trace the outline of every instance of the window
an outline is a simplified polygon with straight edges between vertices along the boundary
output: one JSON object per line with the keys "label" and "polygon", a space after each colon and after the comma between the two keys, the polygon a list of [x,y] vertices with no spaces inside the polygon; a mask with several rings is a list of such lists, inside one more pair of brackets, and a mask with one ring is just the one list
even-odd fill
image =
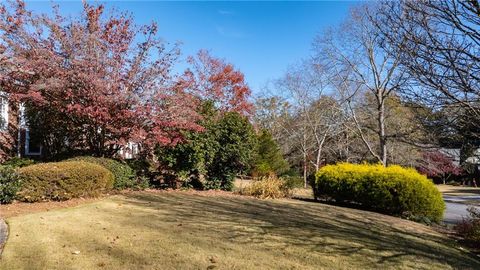
{"label": "window", "polygon": [[29,156],[36,155],[41,155],[42,149],[42,147],[40,141],[38,140],[38,136],[35,136],[31,131],[27,129],[25,132],[25,155],[31,155]]}
{"label": "window", "polygon": [[139,154],[139,145],[136,143],[132,142],[128,142],[127,145],[123,146],[119,149],[118,153],[122,158],[127,159],[132,159]]}
{"label": "window", "polygon": [[5,131],[8,129],[8,101],[7,97],[3,96],[0,96],[0,130]]}

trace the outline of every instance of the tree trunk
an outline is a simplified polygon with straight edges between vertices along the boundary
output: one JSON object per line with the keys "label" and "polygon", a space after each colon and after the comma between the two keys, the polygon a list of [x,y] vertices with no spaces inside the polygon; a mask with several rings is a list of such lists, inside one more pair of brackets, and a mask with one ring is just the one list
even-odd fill
{"label": "tree trunk", "polygon": [[346,139],[345,143],[346,141],[345,151],[346,161],[347,163],[350,162],[349,146],[349,135],[347,131],[346,134]]}
{"label": "tree trunk", "polygon": [[324,144],[329,131],[329,127],[326,132],[323,135],[322,139],[319,142],[317,138],[318,145],[317,154],[315,165],[315,172],[316,172],[320,169],[321,163],[321,159],[323,147]]}
{"label": "tree trunk", "polygon": [[317,153],[315,165],[315,172],[316,172],[320,169],[321,161],[322,146],[319,146],[318,150],[317,148]]}
{"label": "tree trunk", "polygon": [[303,172],[304,184],[304,188],[307,188],[307,149],[306,145],[307,141],[307,136],[305,130],[307,129],[304,129],[303,136]]}
{"label": "tree trunk", "polygon": [[380,92],[378,98],[377,96],[379,104],[378,109],[378,126],[379,130],[378,132],[379,142],[379,146],[381,161],[384,166],[387,166],[387,141],[385,127],[385,109],[384,100],[382,96],[384,94]]}
{"label": "tree trunk", "polygon": [[304,150],[303,157],[303,174],[304,184],[304,188],[307,188],[307,156],[305,151]]}

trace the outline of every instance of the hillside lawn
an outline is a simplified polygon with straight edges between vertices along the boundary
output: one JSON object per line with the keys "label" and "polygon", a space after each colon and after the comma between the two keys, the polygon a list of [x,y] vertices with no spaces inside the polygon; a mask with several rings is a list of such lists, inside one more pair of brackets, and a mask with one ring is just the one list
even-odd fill
{"label": "hillside lawn", "polygon": [[230,193],[181,191],[172,192],[146,191],[117,195],[73,207],[21,215],[6,218],[11,230],[0,263],[0,269],[326,269],[480,269],[480,262],[445,236],[417,223],[375,213],[298,200],[262,200],[234,195]]}

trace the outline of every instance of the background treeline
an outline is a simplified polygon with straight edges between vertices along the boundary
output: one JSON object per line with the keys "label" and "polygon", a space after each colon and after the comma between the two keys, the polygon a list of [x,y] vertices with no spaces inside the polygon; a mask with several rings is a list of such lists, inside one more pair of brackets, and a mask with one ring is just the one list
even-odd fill
{"label": "background treeline", "polygon": [[[476,151],[479,147],[480,75],[480,9],[478,1],[441,0],[437,1],[385,1],[361,5],[351,10],[350,15],[342,24],[322,32],[313,40],[311,56],[290,67],[284,77],[268,84],[265,93],[256,99],[255,124],[270,131],[291,165],[304,175],[304,179],[323,165],[341,161],[358,163],[364,161],[384,164],[397,164],[416,168],[429,176],[441,180],[452,179],[460,175],[474,177],[478,176],[478,160]],[[460,149],[459,163],[454,163],[455,153],[446,153],[443,149]]]}
{"label": "background treeline", "polygon": [[[186,59],[188,68],[181,72],[174,72],[174,66],[182,61],[180,46],[167,43],[160,38],[156,25],[134,25],[132,15],[105,10],[101,5],[85,5],[79,17],[64,17],[55,6],[52,14],[34,14],[20,1],[3,4],[0,10],[1,70],[0,82],[3,89],[16,104],[24,104],[24,114],[35,136],[44,147],[46,160],[62,160],[71,156],[86,155],[112,158],[129,142],[137,143],[140,153],[131,164],[140,175],[160,185],[231,189],[232,178],[239,174],[266,175],[271,173],[303,176],[305,186],[310,175],[324,165],[338,162],[396,164],[416,168],[429,176],[445,180],[456,175],[474,175],[478,172],[480,77],[479,1],[435,1],[387,1],[363,4],[356,7],[342,24],[323,31],[312,42],[312,55],[289,68],[285,75],[267,86],[264,92],[253,99],[242,73],[232,65],[203,51]],[[460,149],[459,165],[441,149]]]}

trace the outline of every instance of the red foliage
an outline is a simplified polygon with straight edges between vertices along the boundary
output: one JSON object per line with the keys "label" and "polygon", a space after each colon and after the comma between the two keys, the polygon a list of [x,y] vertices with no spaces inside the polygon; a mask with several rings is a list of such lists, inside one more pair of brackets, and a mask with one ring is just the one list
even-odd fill
{"label": "red foliage", "polygon": [[[1,87],[15,99],[26,103],[34,111],[49,112],[45,123],[56,123],[68,126],[67,131],[71,141],[98,154],[114,153],[118,147],[127,141],[137,141],[147,148],[158,144],[173,144],[181,140],[181,130],[202,130],[197,124],[196,98],[185,83],[176,79],[171,73],[171,68],[179,53],[177,46],[168,49],[158,36],[156,24],[135,26],[130,15],[123,13],[106,14],[102,5],[94,6],[84,3],[83,15],[77,19],[62,16],[56,6],[52,15],[35,15],[25,9],[23,2],[19,1],[8,6],[0,5],[0,37],[2,41],[0,53],[0,67],[3,71],[0,77]],[[249,90],[243,86],[243,77],[234,71],[229,71],[227,78],[219,77],[210,78],[214,84],[231,84],[233,95],[241,95]],[[215,67],[224,69],[231,67],[215,62]],[[233,82],[232,76],[237,76]]]}
{"label": "red foliage", "polygon": [[214,101],[215,106],[222,111],[234,111],[248,117],[252,113],[253,105],[248,99],[251,93],[251,91],[244,79],[244,74],[238,70],[231,64],[225,62],[224,60],[212,57],[206,50],[200,50],[196,57],[190,57],[188,61],[193,67],[187,70],[183,76],[183,80],[188,83],[190,88],[194,94],[205,100]]}
{"label": "red foliage", "polygon": [[423,158],[421,165],[417,167],[418,171],[430,177],[439,177],[443,178],[449,175],[460,175],[464,172],[460,166],[456,166],[453,162],[453,159],[449,157],[445,154],[439,151],[427,151],[422,154]]}

